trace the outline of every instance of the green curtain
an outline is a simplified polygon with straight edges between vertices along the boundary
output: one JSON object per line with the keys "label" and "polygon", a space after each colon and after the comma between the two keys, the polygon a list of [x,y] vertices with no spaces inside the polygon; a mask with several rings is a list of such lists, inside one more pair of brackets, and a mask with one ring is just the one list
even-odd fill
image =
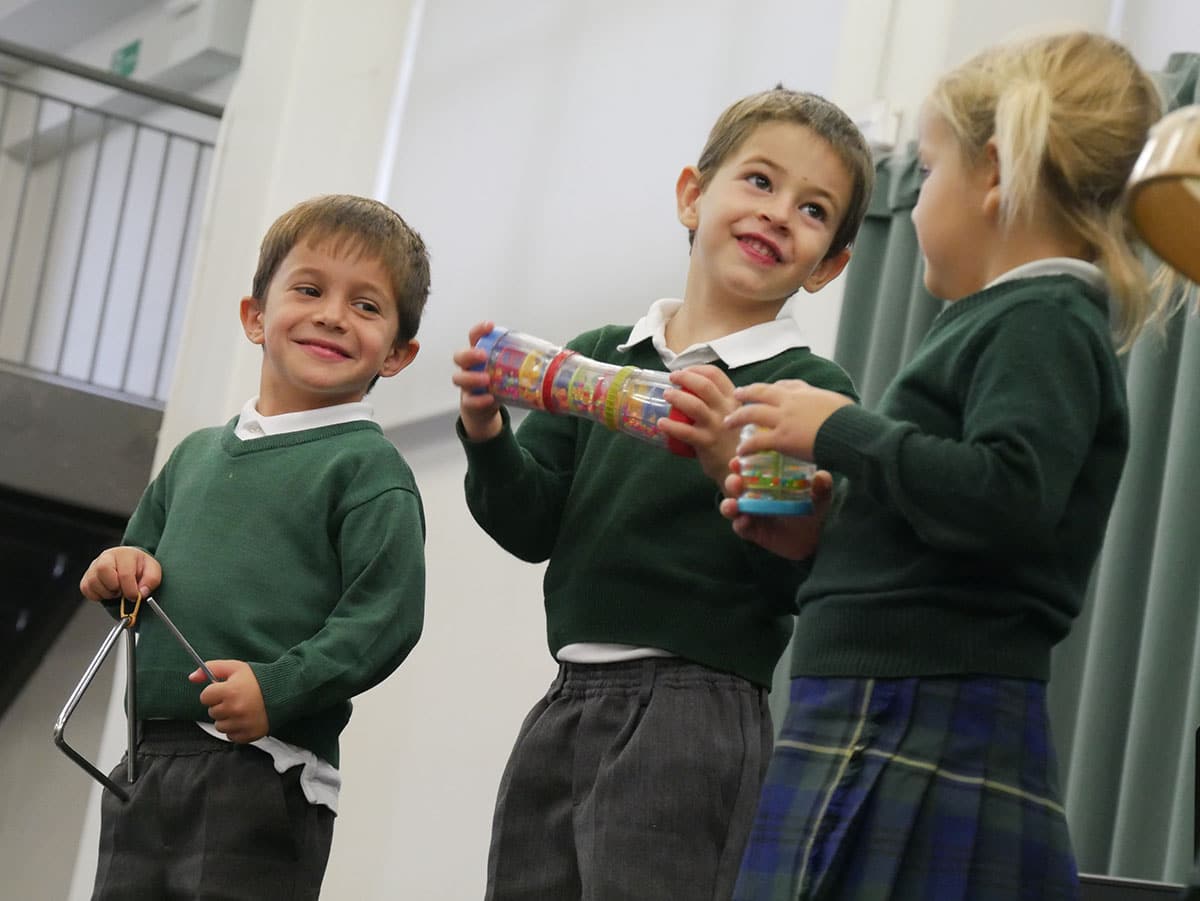
{"label": "green curtain", "polygon": [[[1179,314],[1161,334],[1146,333],[1126,359],[1132,423],[1131,450],[1085,609],[1069,638],[1056,649],[1050,688],[1052,717],[1070,823],[1081,870],[1137,878],[1185,881],[1192,868],[1195,731],[1200,722],[1200,496],[1196,480],[1200,475],[1200,318]],[[879,162],[875,194],[849,266],[834,358],[855,378],[865,405],[873,406],[894,374],[909,357],[942,306],[923,289],[920,255],[911,219],[920,181],[912,149]],[[1159,78],[1170,108],[1199,101],[1200,54],[1175,54]],[[772,692],[777,721],[786,702],[786,690]]]}

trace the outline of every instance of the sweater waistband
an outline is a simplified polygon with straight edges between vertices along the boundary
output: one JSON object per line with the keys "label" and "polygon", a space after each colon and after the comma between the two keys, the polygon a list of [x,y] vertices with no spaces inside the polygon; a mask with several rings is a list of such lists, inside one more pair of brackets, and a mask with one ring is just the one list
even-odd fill
{"label": "sweater waistband", "polygon": [[797,621],[791,666],[791,676],[919,677],[928,676],[984,675],[1046,681],[1049,677],[1052,640],[1034,617],[1022,612],[991,616],[946,606],[914,604],[910,601],[890,602],[883,599],[823,599],[804,604]]}
{"label": "sweater waistband", "polygon": [[652,657],[612,663],[591,664],[561,663],[558,675],[550,689],[549,696],[640,695],[654,688],[687,689],[700,687],[759,693],[762,689],[740,676],[715,670],[697,663],[677,658]]}

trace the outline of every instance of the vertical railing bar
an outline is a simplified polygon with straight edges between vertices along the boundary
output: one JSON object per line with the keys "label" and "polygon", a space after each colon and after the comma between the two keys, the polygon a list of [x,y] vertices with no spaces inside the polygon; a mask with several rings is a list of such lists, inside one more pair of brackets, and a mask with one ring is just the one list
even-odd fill
{"label": "vertical railing bar", "polygon": [[[7,126],[8,115],[10,107],[10,98],[12,89],[5,87],[3,105],[0,109],[0,139],[3,139]],[[11,268],[12,264],[11,259],[6,262],[6,270]],[[13,228],[15,233],[18,227],[18,223],[14,221]],[[0,305],[0,313],[2,313],[2,305]]]}
{"label": "vertical railing bar", "polygon": [[0,109],[0,136],[2,136],[6,125],[9,103],[9,99],[13,88],[7,85],[3,85],[4,96],[3,105]]}
{"label": "vertical railing bar", "polygon": [[129,196],[129,184],[141,132],[141,124],[134,126],[133,139],[121,191],[121,200],[105,282],[105,287],[98,317],[96,335],[87,382],[94,384],[99,360],[99,347],[104,329],[107,309],[110,299],[114,268],[120,245]]}
{"label": "vertical railing bar", "polygon": [[42,304],[47,263],[50,255],[50,246],[55,228],[67,163],[72,145],[76,106],[70,104],[64,146],[60,158],[58,174],[51,204],[33,300],[34,320],[28,332],[24,358],[25,363],[29,366],[38,319],[37,314]]}
{"label": "vertical railing bar", "polygon": [[67,314],[64,324],[54,370],[58,374],[62,374],[62,362],[74,312],[78,287],[78,282],[84,256],[83,251],[88,235],[97,179],[104,150],[110,121],[107,115],[101,114],[101,130],[93,165],[83,217],[81,221],[80,238],[72,279],[71,290],[68,301]]}
{"label": "vertical railing bar", "polygon": [[13,270],[15,269],[14,260],[22,228],[29,183],[38,142],[39,128],[44,99],[38,95],[33,113],[31,135],[27,145],[22,182],[19,194],[2,289],[0,289],[0,325],[2,323]]}
{"label": "vertical railing bar", "polygon": [[199,172],[205,147],[197,142],[197,150],[191,178],[175,264],[172,280],[170,303],[164,323],[160,343],[164,351],[160,354],[153,384],[156,397],[159,388],[165,356],[165,352],[168,332],[174,317],[179,293],[179,281],[187,239],[191,231],[190,226]]}
{"label": "vertical railing bar", "polygon": [[[153,245],[162,198],[165,175],[172,145],[172,138],[167,137],[158,176],[153,209],[148,230],[142,268],[139,277],[139,283],[130,328],[128,329],[120,387],[124,391],[126,387],[132,355],[134,335],[138,325],[144,294],[146,279],[146,273],[149,263],[151,249]],[[163,352],[160,345],[159,354]]]}

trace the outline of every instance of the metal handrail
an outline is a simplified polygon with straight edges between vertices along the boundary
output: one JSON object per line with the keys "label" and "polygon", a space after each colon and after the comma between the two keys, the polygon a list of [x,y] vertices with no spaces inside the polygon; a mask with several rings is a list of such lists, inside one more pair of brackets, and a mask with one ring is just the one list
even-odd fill
{"label": "metal handrail", "polygon": [[[194,215],[214,148],[210,141],[101,108],[92,108],[0,78],[0,166],[6,167],[6,201],[0,209],[0,359],[32,375],[68,377],[94,387],[115,389],[127,399],[162,402],[173,356],[169,349],[180,325],[177,313],[188,274],[187,255],[196,238]],[[104,329],[119,328],[115,342]],[[115,280],[119,263],[122,283]]]}
{"label": "metal handrail", "polygon": [[223,116],[224,110],[222,106],[198,99],[188,94],[120,76],[105,70],[0,38],[0,54],[112,87],[130,93],[217,119]]}

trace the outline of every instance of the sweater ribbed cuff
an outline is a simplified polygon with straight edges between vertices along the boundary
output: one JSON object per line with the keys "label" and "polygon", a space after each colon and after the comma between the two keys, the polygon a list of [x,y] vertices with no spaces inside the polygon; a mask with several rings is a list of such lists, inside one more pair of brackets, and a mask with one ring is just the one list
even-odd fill
{"label": "sweater ribbed cuff", "polygon": [[875,441],[888,425],[887,419],[855,405],[849,405],[840,408],[828,417],[818,431],[814,441],[814,462],[821,468],[855,477],[860,475],[865,465],[866,459],[863,449]]}
{"label": "sweater ribbed cuff", "polygon": [[455,428],[466,455],[470,469],[485,476],[493,474],[507,476],[521,467],[521,450],[511,426],[511,418],[507,409],[501,405],[502,428],[496,436],[482,441],[474,441],[466,433],[460,416],[456,421]]}

